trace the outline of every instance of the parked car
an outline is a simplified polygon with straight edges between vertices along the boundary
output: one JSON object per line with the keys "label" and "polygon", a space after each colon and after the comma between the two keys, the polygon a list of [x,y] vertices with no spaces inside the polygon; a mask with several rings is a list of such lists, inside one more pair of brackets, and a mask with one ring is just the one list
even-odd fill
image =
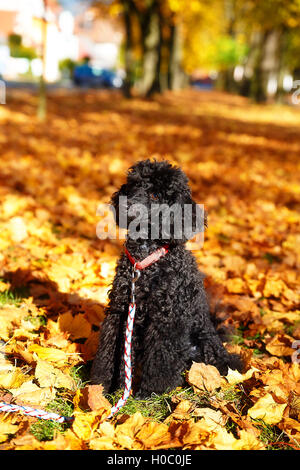
{"label": "parked car", "polygon": [[73,80],[76,86],[88,87],[103,88],[121,88],[123,84],[122,78],[115,72],[111,70],[103,69],[98,69],[91,66],[87,63],[83,63],[83,64],[75,66],[73,74]]}

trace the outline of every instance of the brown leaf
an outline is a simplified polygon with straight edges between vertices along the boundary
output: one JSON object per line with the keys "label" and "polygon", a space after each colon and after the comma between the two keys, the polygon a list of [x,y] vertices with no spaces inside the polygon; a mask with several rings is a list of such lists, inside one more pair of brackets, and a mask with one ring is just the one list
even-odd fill
{"label": "brown leaf", "polygon": [[266,345],[266,350],[271,354],[277,356],[292,356],[292,354],[296,351],[291,347],[293,342],[293,338],[287,335],[281,334],[276,334]]}
{"label": "brown leaf", "polygon": [[103,408],[107,409],[111,409],[111,405],[108,401],[103,395],[103,386],[101,385],[89,385],[85,388],[87,388],[88,394],[88,398],[87,402],[91,410],[95,410]]}
{"label": "brown leaf", "polygon": [[196,363],[194,362],[191,368],[187,374],[187,380],[189,384],[195,387],[200,390],[203,390],[211,392],[220,387],[224,382],[219,372],[216,367],[202,363]]}

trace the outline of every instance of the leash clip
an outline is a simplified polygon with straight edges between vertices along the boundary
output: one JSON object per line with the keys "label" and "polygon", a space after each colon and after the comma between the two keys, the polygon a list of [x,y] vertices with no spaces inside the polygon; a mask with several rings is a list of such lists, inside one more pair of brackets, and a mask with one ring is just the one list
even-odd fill
{"label": "leash clip", "polygon": [[140,270],[136,268],[136,262],[133,267],[132,275],[131,288],[131,304],[135,304],[135,284],[139,278],[141,274]]}

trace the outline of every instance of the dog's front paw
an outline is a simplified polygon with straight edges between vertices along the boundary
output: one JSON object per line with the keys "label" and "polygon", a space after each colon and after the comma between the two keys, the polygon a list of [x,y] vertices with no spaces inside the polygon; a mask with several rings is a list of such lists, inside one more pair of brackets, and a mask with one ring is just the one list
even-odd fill
{"label": "dog's front paw", "polygon": [[242,373],[243,367],[243,363],[240,357],[236,354],[231,354],[226,350],[221,342],[218,337],[216,337],[209,340],[204,341],[201,348],[201,356],[199,362],[203,362],[207,364],[215,366],[217,368],[221,375],[226,376],[228,373],[228,369],[237,370]]}
{"label": "dog's front paw", "polygon": [[151,392],[149,392],[145,390],[139,390],[134,396],[135,399],[138,400],[144,400],[150,397],[151,396]]}

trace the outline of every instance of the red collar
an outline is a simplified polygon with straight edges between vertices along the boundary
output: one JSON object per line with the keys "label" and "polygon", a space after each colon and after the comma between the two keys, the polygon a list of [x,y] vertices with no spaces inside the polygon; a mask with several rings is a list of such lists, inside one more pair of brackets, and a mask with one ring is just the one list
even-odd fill
{"label": "red collar", "polygon": [[141,261],[137,261],[133,258],[125,246],[125,252],[127,256],[130,261],[138,270],[142,270],[148,267],[157,261],[168,253],[169,249],[169,245],[166,245],[158,249]]}

